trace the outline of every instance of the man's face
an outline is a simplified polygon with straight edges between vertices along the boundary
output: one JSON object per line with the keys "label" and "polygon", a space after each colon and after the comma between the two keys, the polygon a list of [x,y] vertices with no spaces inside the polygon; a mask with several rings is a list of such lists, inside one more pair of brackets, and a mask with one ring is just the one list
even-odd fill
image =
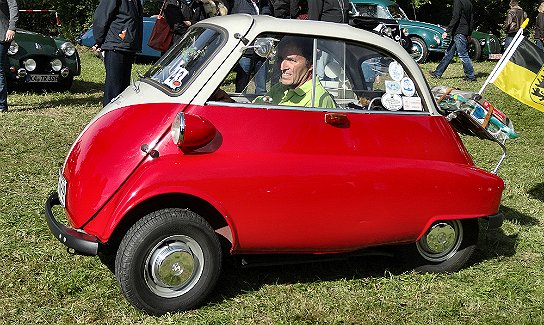
{"label": "man's face", "polygon": [[299,87],[312,77],[312,67],[310,62],[306,58],[301,55],[301,51],[292,45],[288,45],[280,51],[281,58],[280,65],[281,76],[280,77],[280,82],[285,86],[292,89]]}

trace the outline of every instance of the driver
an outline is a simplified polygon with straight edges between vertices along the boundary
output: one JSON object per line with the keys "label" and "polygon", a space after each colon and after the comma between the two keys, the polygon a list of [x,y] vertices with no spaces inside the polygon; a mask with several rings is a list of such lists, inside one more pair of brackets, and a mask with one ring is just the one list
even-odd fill
{"label": "driver", "polygon": [[[284,36],[278,46],[278,58],[280,74],[279,82],[272,86],[270,90],[266,95],[257,97],[252,103],[260,104],[326,108],[336,108],[336,104],[331,96],[320,82],[318,77],[315,81],[314,104],[312,106],[313,50],[313,39],[305,37]],[[217,101],[235,102],[221,89],[217,89],[210,99]]]}

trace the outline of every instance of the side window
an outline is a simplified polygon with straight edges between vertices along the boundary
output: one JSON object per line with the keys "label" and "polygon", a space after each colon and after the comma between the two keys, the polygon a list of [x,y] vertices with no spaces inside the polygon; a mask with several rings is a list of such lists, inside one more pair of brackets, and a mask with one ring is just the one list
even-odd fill
{"label": "side window", "polygon": [[413,82],[401,64],[389,54],[378,51],[370,45],[347,42],[338,40],[286,35],[261,35],[253,43],[248,45],[238,62],[219,88],[226,92],[228,100],[244,104],[274,106],[285,106],[315,108],[331,110],[341,109],[384,111],[424,111],[421,100]]}

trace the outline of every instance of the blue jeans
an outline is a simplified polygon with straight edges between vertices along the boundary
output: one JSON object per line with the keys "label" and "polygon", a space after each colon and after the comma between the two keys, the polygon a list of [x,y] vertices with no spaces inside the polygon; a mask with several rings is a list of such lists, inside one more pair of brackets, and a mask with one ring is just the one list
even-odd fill
{"label": "blue jeans", "polygon": [[0,111],[7,111],[8,107],[7,100],[7,86],[6,73],[8,62],[8,58],[7,53],[11,43],[0,42]]}
{"label": "blue jeans", "polygon": [[254,72],[255,92],[257,94],[266,94],[266,64],[265,59],[255,56],[242,56],[239,61],[238,64],[235,84],[237,93],[240,93],[244,91],[250,80],[251,72]]}
{"label": "blue jeans", "polygon": [[448,48],[443,58],[437,67],[434,72],[438,77],[441,77],[453,58],[456,52],[461,60],[463,65],[464,73],[467,79],[475,79],[475,76],[473,68],[472,63],[468,54],[468,44],[466,36],[461,34],[455,34],[453,39]]}
{"label": "blue jeans", "polygon": [[131,71],[135,53],[130,52],[110,50],[104,50],[104,62],[106,73],[104,88],[103,106],[106,106],[112,99],[116,97],[126,88],[130,85]]}

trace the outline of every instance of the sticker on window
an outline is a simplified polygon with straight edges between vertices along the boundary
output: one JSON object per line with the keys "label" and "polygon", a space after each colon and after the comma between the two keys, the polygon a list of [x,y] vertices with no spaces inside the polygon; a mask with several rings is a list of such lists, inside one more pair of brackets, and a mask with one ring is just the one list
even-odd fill
{"label": "sticker on window", "polygon": [[400,82],[402,90],[402,94],[409,97],[413,96],[415,93],[415,86],[413,82],[410,78],[406,77],[405,77]]}
{"label": "sticker on window", "polygon": [[175,89],[181,87],[183,79],[187,76],[189,72],[184,67],[180,66],[177,67],[177,68],[173,70],[169,76],[164,82],[164,84],[173,89]]}
{"label": "sticker on window", "polygon": [[423,109],[420,97],[404,97],[402,98],[403,106],[405,111],[423,111]]}
{"label": "sticker on window", "polygon": [[402,99],[400,95],[396,94],[385,93],[381,98],[381,102],[383,106],[384,107],[388,110],[393,111],[397,111],[401,109],[403,104],[403,103]]}
{"label": "sticker on window", "polygon": [[389,65],[388,72],[392,79],[396,81],[400,81],[404,76],[404,71],[402,66],[396,61],[392,61]]}
{"label": "sticker on window", "polygon": [[387,80],[385,80],[385,84],[386,92],[392,94],[401,94],[401,83],[397,81]]}

